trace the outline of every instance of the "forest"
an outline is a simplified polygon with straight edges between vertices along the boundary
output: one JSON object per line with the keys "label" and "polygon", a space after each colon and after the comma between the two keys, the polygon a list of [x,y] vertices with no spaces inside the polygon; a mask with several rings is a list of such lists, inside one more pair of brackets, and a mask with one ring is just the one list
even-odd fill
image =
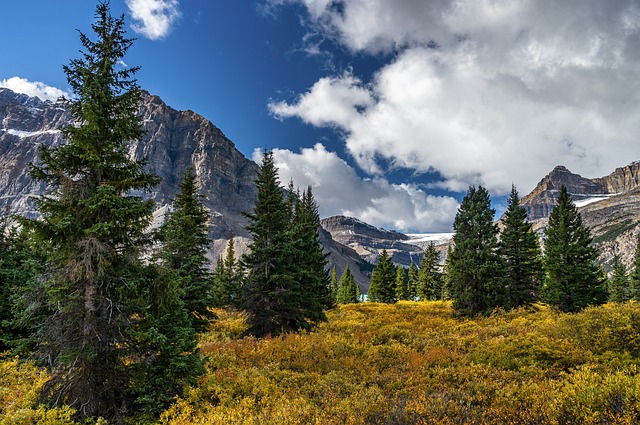
{"label": "forest", "polygon": [[271,152],[265,152],[256,181],[258,196],[254,211],[245,212],[252,241],[246,253],[236,256],[232,234],[225,257],[219,258],[213,272],[207,258],[209,212],[203,207],[194,170],[186,169],[170,212],[158,230],[150,227],[154,203],[138,195],[156,187],[159,179],[127,154],[127,143],[140,137],[138,68],[116,69],[134,40],[124,37],[124,18],[111,17],[108,2],[96,7],[95,39],[81,32],[82,56],[63,67],[75,97],[63,100],[76,122],[60,129],[68,143],[54,147],[41,146],[40,162],[30,165],[30,176],[48,189],[37,201],[40,218],[0,216],[0,369],[0,424],[140,423],[183,424],[262,424],[637,423],[640,419],[637,370],[640,340],[640,247],[631,273],[616,259],[610,278],[597,260],[597,250],[566,188],[562,189],[543,236],[544,252],[527,219],[514,186],[502,224],[496,223],[488,192],[481,186],[471,186],[455,217],[453,241],[443,267],[433,245],[427,248],[420,266],[396,267],[385,251],[373,271],[365,298],[347,268],[339,279],[318,239],[319,214],[311,189],[282,188]]}

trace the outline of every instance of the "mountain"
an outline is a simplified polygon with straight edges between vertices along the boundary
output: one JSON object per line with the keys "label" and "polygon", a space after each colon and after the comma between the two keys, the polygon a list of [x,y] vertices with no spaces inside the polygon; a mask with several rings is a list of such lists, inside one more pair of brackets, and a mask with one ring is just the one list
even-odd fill
{"label": "mountain", "polygon": [[[157,207],[154,221],[157,226],[169,211],[172,200],[178,191],[182,174],[188,166],[193,167],[200,185],[204,205],[210,212],[209,236],[212,241],[211,259],[215,259],[226,250],[228,238],[233,232],[236,243],[236,254],[246,253],[250,235],[246,232],[247,218],[241,213],[252,211],[257,198],[255,183],[259,167],[237,150],[233,142],[209,121],[192,111],[178,111],[165,104],[159,97],[143,91],[140,113],[145,133],[141,140],[130,144],[130,155],[138,159],[146,158],[148,162],[147,170],[161,177],[161,182],[152,193],[140,195],[155,200]],[[28,164],[39,160],[40,145],[55,146],[64,142],[58,127],[71,123],[71,115],[62,104],[20,94],[0,87],[0,208],[14,214],[36,217],[38,213],[33,198],[45,192],[45,186],[33,181],[28,175]],[[328,232],[321,231],[320,240],[329,256],[330,266],[336,266],[339,276],[348,263],[363,291],[368,285],[368,276],[360,270],[364,263],[354,250],[333,240]]]}
{"label": "mountain", "polygon": [[573,173],[563,166],[557,166],[546,176],[540,181],[533,191],[521,199],[521,204],[526,208],[529,219],[533,221],[539,219],[548,217],[554,206],[562,186],[566,187],[573,200],[579,205],[582,201],[608,197],[628,192],[640,187],[640,163],[635,162],[627,166],[618,168],[606,177],[589,179]]}
{"label": "mountain", "polygon": [[526,209],[536,231],[541,235],[548,222],[548,217],[554,206],[562,185],[566,186],[569,193],[576,204],[585,224],[591,229],[595,244],[601,253],[601,259],[606,266],[611,263],[613,256],[618,254],[626,265],[631,264],[636,244],[636,238],[640,230],[640,162],[634,162],[626,166],[615,169],[611,174],[600,178],[586,178],[571,172],[563,166],[558,166],[542,179],[533,191],[522,198],[521,203]]}

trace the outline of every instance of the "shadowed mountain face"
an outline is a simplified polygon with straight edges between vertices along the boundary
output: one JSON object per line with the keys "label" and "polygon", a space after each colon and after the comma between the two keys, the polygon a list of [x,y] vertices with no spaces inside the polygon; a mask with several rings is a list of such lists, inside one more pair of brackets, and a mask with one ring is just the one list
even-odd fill
{"label": "shadowed mountain face", "polygon": [[[130,155],[138,159],[145,158],[148,162],[147,169],[161,178],[161,182],[152,193],[139,194],[156,202],[155,224],[160,224],[179,188],[180,180],[187,167],[192,166],[197,176],[204,204],[210,213],[209,237],[213,240],[210,256],[214,259],[225,251],[228,238],[233,233],[236,237],[236,251],[239,255],[246,252],[250,236],[245,228],[248,222],[242,212],[252,212],[257,198],[255,183],[259,167],[236,149],[233,143],[211,122],[191,111],[178,111],[166,105],[159,97],[143,92],[140,113],[145,133],[143,137],[130,145]],[[45,186],[32,181],[28,173],[28,163],[39,161],[40,145],[55,146],[65,142],[58,129],[62,126],[71,123],[71,116],[63,104],[40,100],[0,88],[0,208],[7,209],[12,213],[34,217],[38,214],[33,198],[45,192]],[[328,233],[322,231],[321,239],[332,265],[336,266],[339,274],[348,263],[358,282],[364,289],[369,279],[360,272],[361,259],[353,250],[332,240]]]}
{"label": "shadowed mountain face", "polygon": [[[142,139],[130,145],[130,155],[138,159],[147,158],[148,169],[162,179],[160,185],[150,194],[143,194],[145,198],[151,197],[158,205],[157,215],[164,213],[177,192],[182,174],[188,166],[193,166],[204,198],[204,203],[211,213],[210,237],[214,239],[227,238],[231,232],[240,236],[246,236],[246,220],[240,212],[252,210],[257,194],[254,182],[258,166],[243,156],[218,128],[202,117],[190,111],[178,111],[168,106],[158,97],[144,92],[140,112],[145,133]],[[44,193],[44,186],[34,183],[28,175],[28,164],[39,160],[40,145],[54,146],[64,142],[58,128],[71,122],[71,116],[61,104],[32,98],[0,88],[0,208],[9,207],[12,213],[33,216],[37,214],[32,197]]]}

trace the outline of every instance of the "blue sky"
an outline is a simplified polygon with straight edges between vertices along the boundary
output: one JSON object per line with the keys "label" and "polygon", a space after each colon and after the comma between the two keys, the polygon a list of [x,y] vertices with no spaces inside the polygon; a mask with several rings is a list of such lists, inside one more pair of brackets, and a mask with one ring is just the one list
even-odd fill
{"label": "blue sky", "polygon": [[[130,36],[138,38],[125,59],[127,66],[142,66],[137,78],[141,86],[177,109],[192,109],[217,125],[246,156],[258,160],[261,148],[273,149],[283,183],[292,178],[301,187],[312,185],[322,215],[350,214],[378,226],[405,231],[434,232],[449,231],[459,202],[470,184],[488,187],[498,209],[514,182],[523,196],[553,167],[561,164],[586,177],[601,177],[640,158],[640,4],[632,0],[299,0],[111,0],[112,14],[125,14]],[[81,47],[76,29],[89,34],[96,3],[87,0],[33,1],[5,3],[0,34],[0,85],[45,98],[68,89],[62,66],[78,56]]]}

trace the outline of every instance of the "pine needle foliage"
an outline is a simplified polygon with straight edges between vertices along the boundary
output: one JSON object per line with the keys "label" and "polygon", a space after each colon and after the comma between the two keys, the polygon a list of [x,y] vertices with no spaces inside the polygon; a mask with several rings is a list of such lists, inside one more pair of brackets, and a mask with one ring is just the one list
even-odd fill
{"label": "pine needle foliage", "polygon": [[311,329],[318,323],[325,320],[324,308],[331,304],[329,288],[330,280],[325,268],[326,256],[319,245],[318,238],[319,219],[317,215],[317,206],[309,189],[301,198],[290,191],[286,200],[281,188],[271,152],[264,152],[261,168],[256,181],[258,197],[254,212],[246,215],[250,222],[246,229],[253,235],[249,253],[243,256],[242,263],[246,274],[243,285],[243,307],[249,314],[249,333],[257,337]]}
{"label": "pine needle foliage", "polygon": [[625,302],[631,299],[629,280],[626,267],[622,262],[619,256],[615,255],[613,260],[612,269],[612,274],[609,280],[609,301],[611,302],[620,303]]}
{"label": "pine needle foliage", "polygon": [[355,303],[359,302],[359,290],[357,285],[351,272],[348,264],[347,264],[339,282],[339,288],[337,294],[337,304],[346,304]]}
{"label": "pine needle foliage", "polygon": [[420,267],[418,271],[418,276],[416,294],[418,299],[422,301],[431,300],[438,300],[442,299],[442,279],[439,262],[440,260],[440,256],[433,242],[430,242],[426,249],[421,261]]}
{"label": "pine needle foliage", "polygon": [[583,223],[582,219],[565,186],[563,186],[556,204],[549,218],[548,226],[545,230],[545,243],[544,264],[546,275],[542,295],[543,301],[565,312],[574,312],[579,311],[590,305],[597,305],[606,302],[606,289],[597,265],[598,252],[592,245],[592,237],[590,231]]}
{"label": "pine needle foliage", "polygon": [[394,303],[397,301],[395,288],[396,276],[396,270],[390,257],[386,249],[383,249],[378,262],[373,271],[368,292],[368,300],[383,303]]}
{"label": "pine needle foliage", "polygon": [[202,332],[206,330],[210,321],[214,316],[209,309],[213,304],[211,290],[211,275],[208,269],[208,260],[206,256],[210,243],[208,232],[209,215],[202,203],[203,196],[199,193],[194,168],[188,167],[185,171],[177,194],[172,204],[173,208],[159,232],[159,237],[162,246],[159,255],[162,265],[174,270],[184,286],[182,293],[183,300],[186,308],[189,312],[196,332]]}
{"label": "pine needle foliage", "polygon": [[[158,413],[180,391],[186,375],[169,371],[187,359],[197,358],[191,323],[182,319],[184,311],[180,291],[175,286],[179,278],[163,279],[164,274],[142,257],[149,252],[152,240],[147,230],[151,222],[154,203],[134,194],[151,190],[158,182],[158,178],[144,170],[145,162],[128,158],[128,143],[141,138],[142,130],[139,116],[140,90],[134,76],[138,68],[120,68],[119,64],[134,41],[125,37],[124,15],[118,19],[111,16],[108,2],[100,2],[96,8],[95,22],[92,26],[96,41],[80,32],[80,40],[84,48],[81,58],[73,60],[63,68],[75,96],[66,101],[75,122],[61,129],[68,143],[54,148],[42,147],[39,163],[30,167],[32,178],[47,185],[48,193],[37,200],[42,219],[22,221],[35,245],[40,246],[45,256],[37,302],[51,313],[39,327],[35,357],[48,367],[52,378],[42,387],[41,398],[55,407],[67,405],[76,410],[75,419],[84,420],[100,416],[115,423],[123,423],[126,416],[136,412]],[[154,384],[146,388],[139,385],[142,381]],[[195,370],[192,363],[182,371]]]}
{"label": "pine needle foliage", "polygon": [[454,247],[450,255],[447,271],[451,295],[454,302],[453,306],[461,315],[472,316],[489,313],[495,308],[504,304],[504,264],[498,253],[497,227],[494,221],[495,210],[491,208],[489,193],[483,186],[476,188],[471,185],[456,215],[453,227],[455,232],[453,239]]}
{"label": "pine needle foliage", "polygon": [[506,298],[503,308],[516,308],[533,304],[539,300],[539,293],[544,277],[542,262],[542,255],[537,236],[533,230],[532,225],[528,222],[526,210],[519,203],[518,191],[513,185],[503,221],[504,227],[500,235],[499,251],[506,267]]}
{"label": "pine needle foliage", "polygon": [[630,299],[640,301],[640,233],[636,238],[636,247],[634,253],[633,262],[631,268],[629,279],[630,293]]}

